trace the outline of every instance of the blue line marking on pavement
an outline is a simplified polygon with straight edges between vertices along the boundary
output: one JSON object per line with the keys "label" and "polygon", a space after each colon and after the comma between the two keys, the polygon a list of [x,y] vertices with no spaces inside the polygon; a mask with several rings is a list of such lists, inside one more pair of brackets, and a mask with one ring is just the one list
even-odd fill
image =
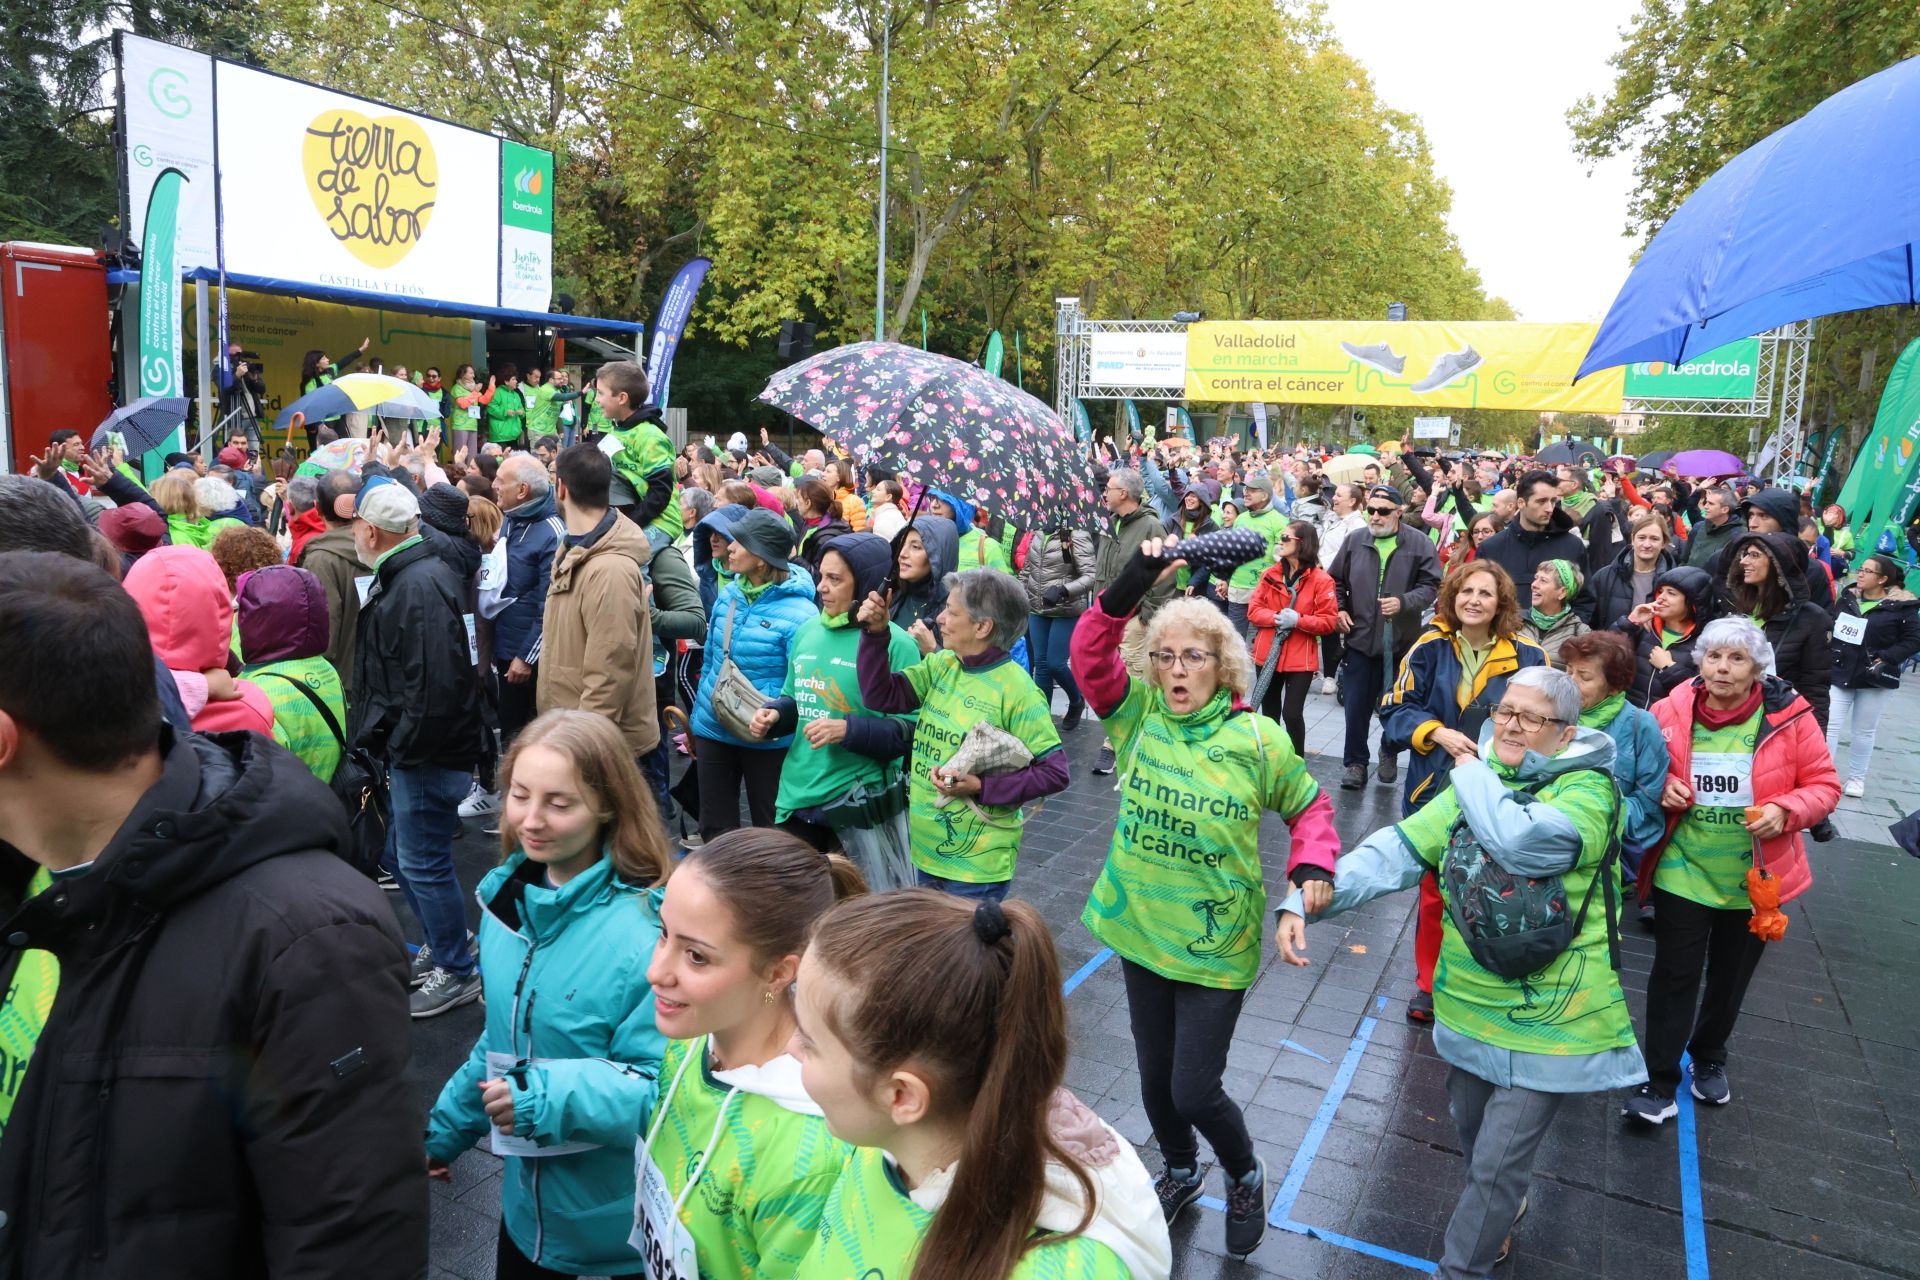
{"label": "blue line marking on pavement", "polygon": [[1414,1270],[1429,1274],[1437,1273],[1438,1263],[1337,1233],[1288,1220],[1273,1224],[1283,1229]]}
{"label": "blue line marking on pavement", "polygon": [[1290,1220],[1292,1208],[1301,1193],[1309,1170],[1357,1069],[1358,1064],[1379,1022],[1373,1016],[1362,1019],[1310,1126],[1294,1156],[1269,1215],[1269,1224],[1285,1227]]}
{"label": "blue line marking on pavement", "polygon": [[1222,1213],[1226,1212],[1226,1205],[1224,1201],[1216,1197],[1203,1195],[1197,1198],[1195,1203],[1203,1208]]}
{"label": "blue line marking on pavement", "polygon": [[1682,1085],[1676,1092],[1680,1189],[1688,1280],[1709,1280],[1710,1272],[1704,1225],[1703,1203],[1701,1191],[1694,1100],[1688,1087],[1690,1055],[1682,1054]]}
{"label": "blue line marking on pavement", "polygon": [[1089,977],[1115,955],[1112,949],[1104,947],[1064,981],[1063,986],[1063,997],[1069,996]]}
{"label": "blue line marking on pavement", "polygon": [[1323,1063],[1331,1063],[1330,1059],[1292,1040],[1288,1039],[1280,1041],[1280,1047],[1285,1048],[1315,1059]]}

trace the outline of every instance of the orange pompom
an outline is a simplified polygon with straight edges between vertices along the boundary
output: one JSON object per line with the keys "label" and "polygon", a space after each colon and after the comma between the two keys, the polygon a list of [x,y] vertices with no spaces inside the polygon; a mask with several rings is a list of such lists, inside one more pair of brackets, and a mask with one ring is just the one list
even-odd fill
{"label": "orange pompom", "polygon": [[1747,886],[1754,913],[1749,923],[1749,930],[1764,941],[1777,941],[1784,937],[1789,920],[1780,909],[1779,884],[1777,879],[1760,867],[1753,867],[1747,871]]}

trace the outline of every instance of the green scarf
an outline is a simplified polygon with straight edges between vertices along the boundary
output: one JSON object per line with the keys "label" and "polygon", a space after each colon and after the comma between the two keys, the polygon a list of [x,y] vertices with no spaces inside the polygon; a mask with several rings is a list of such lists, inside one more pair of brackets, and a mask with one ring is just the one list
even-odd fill
{"label": "green scarf", "polygon": [[848,613],[834,615],[820,614],[820,621],[823,627],[834,630],[845,628],[854,621],[854,613],[850,609]]}
{"label": "green scarf", "polygon": [[1164,692],[1157,685],[1154,690],[1155,706],[1167,727],[1183,741],[1189,743],[1203,741],[1212,736],[1218,723],[1232,710],[1232,695],[1223,685],[1209,702],[1195,711],[1184,714],[1174,714],[1166,704]]}
{"label": "green scarf", "polygon": [[1579,724],[1584,727],[1604,730],[1620,713],[1625,704],[1625,692],[1617,692],[1600,701],[1592,707],[1582,711],[1579,717]]}
{"label": "green scarf", "polygon": [[1536,608],[1529,608],[1529,614],[1532,624],[1544,635],[1550,631],[1573,612],[1570,606],[1556,613],[1547,614]]}

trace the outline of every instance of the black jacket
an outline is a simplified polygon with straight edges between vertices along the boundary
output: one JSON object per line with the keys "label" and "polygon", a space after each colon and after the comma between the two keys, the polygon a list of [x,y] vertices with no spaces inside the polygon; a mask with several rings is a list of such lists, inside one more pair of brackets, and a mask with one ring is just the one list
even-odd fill
{"label": "black jacket", "polygon": [[798,544],[798,559],[806,566],[814,581],[818,581],[821,561],[828,544],[835,539],[849,535],[853,532],[849,524],[837,511],[824,526],[809,526],[795,533]]}
{"label": "black jacket", "polygon": [[[1391,631],[1392,653],[1397,657],[1409,650],[1423,629],[1422,616],[1436,601],[1441,578],[1437,552],[1431,540],[1403,523],[1395,548],[1387,560],[1383,577],[1379,554],[1369,528],[1363,527],[1343,540],[1328,570],[1334,581],[1339,610],[1350,615],[1353,626],[1345,641],[1348,647],[1368,657],[1382,656],[1383,631]],[[1398,597],[1403,605],[1391,620],[1381,619],[1378,600],[1387,597]]]}
{"label": "black jacket", "polygon": [[1746,532],[1745,520],[1737,513],[1729,516],[1726,522],[1717,528],[1704,519],[1695,520],[1689,529],[1685,561],[1689,565],[1711,569],[1710,562],[1732,542]]}
{"label": "black jacket", "polygon": [[46,949],[60,960],[58,990],[0,1147],[0,1276],[10,1280],[185,1276],[222,1280],[425,1275],[428,1213],[418,1099],[405,1077],[410,1057],[406,952],[383,895],[335,854],[347,838],[340,804],[298,759],[259,734],[179,735],[163,729],[164,771],[89,871],[20,903],[33,863],[0,842],[5,979],[10,982],[22,947]]}
{"label": "black jacket", "polygon": [[[1870,611],[1862,612],[1856,586],[1843,591],[1838,607],[1833,643],[1834,663],[1831,685],[1843,688],[1891,689],[1899,686],[1901,665],[1920,651],[1920,599],[1901,587],[1891,590]],[[1860,644],[1847,643],[1838,636],[1839,619],[1864,616],[1866,623],[1865,636]]]}
{"label": "black jacket", "polygon": [[1751,542],[1761,545],[1772,560],[1775,573],[1787,591],[1788,603],[1764,622],[1763,629],[1775,652],[1775,672],[1809,702],[1824,733],[1828,716],[1831,684],[1835,663],[1831,640],[1832,616],[1809,598],[1808,577],[1809,564],[1805,547],[1795,535],[1785,533],[1747,534],[1736,540],[1729,548],[1729,579],[1720,583],[1724,612],[1737,615],[1745,612],[1735,601],[1731,585],[1732,576],[1738,574],[1741,551]]}
{"label": "black jacket", "polygon": [[1539,532],[1527,531],[1518,517],[1503,530],[1482,543],[1475,554],[1476,561],[1492,561],[1504,569],[1512,580],[1523,610],[1531,604],[1532,579],[1540,563],[1560,559],[1584,566],[1587,547],[1573,530],[1572,517],[1562,508],[1556,508],[1547,529]]}
{"label": "black jacket", "polygon": [[470,769],[480,757],[482,724],[473,653],[469,639],[469,584],[424,540],[388,554],[358,616],[350,729],[353,739],[392,765]]}
{"label": "black jacket", "polygon": [[1713,582],[1702,568],[1679,566],[1660,573],[1655,580],[1656,593],[1661,586],[1672,586],[1686,596],[1693,610],[1694,624],[1688,634],[1667,648],[1674,662],[1663,668],[1654,668],[1649,657],[1659,642],[1659,627],[1645,628],[1630,621],[1624,614],[1616,618],[1610,627],[1633,643],[1636,651],[1636,675],[1626,694],[1634,705],[1645,708],[1661,700],[1676,687],[1698,674],[1693,646],[1702,627],[1715,616],[1716,595]]}
{"label": "black jacket", "polygon": [[1611,564],[1630,536],[1633,511],[1624,498],[1598,498],[1579,524],[1579,530],[1586,542],[1585,554],[1580,564],[1584,573],[1592,575]]}
{"label": "black jacket", "polygon": [[[1628,614],[1634,606],[1633,587],[1632,548],[1624,545],[1614,559],[1589,577],[1573,603],[1575,610],[1590,627],[1598,629],[1608,627]],[[1670,547],[1658,556],[1654,572],[1655,579],[1677,565],[1677,559]]]}

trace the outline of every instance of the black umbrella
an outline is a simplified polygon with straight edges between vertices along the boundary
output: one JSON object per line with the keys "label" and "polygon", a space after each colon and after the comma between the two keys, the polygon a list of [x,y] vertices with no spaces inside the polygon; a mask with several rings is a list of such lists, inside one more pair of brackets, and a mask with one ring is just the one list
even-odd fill
{"label": "black umbrella", "polygon": [[1645,454],[1638,459],[1638,465],[1641,470],[1656,473],[1673,457],[1676,451],[1661,450]]}
{"label": "black umbrella", "polygon": [[89,441],[89,451],[96,451],[107,443],[107,433],[118,432],[124,439],[127,459],[138,458],[159,447],[186,421],[190,401],[184,397],[142,397],[117,409],[96,428]]}
{"label": "black umbrella", "polygon": [[1554,443],[1543,450],[1535,458],[1536,463],[1543,465],[1559,465],[1598,466],[1604,458],[1601,452],[1591,444],[1572,440],[1565,440]]}
{"label": "black umbrella", "polygon": [[1889,826],[1889,832],[1896,844],[1913,856],[1920,857],[1920,810]]}

